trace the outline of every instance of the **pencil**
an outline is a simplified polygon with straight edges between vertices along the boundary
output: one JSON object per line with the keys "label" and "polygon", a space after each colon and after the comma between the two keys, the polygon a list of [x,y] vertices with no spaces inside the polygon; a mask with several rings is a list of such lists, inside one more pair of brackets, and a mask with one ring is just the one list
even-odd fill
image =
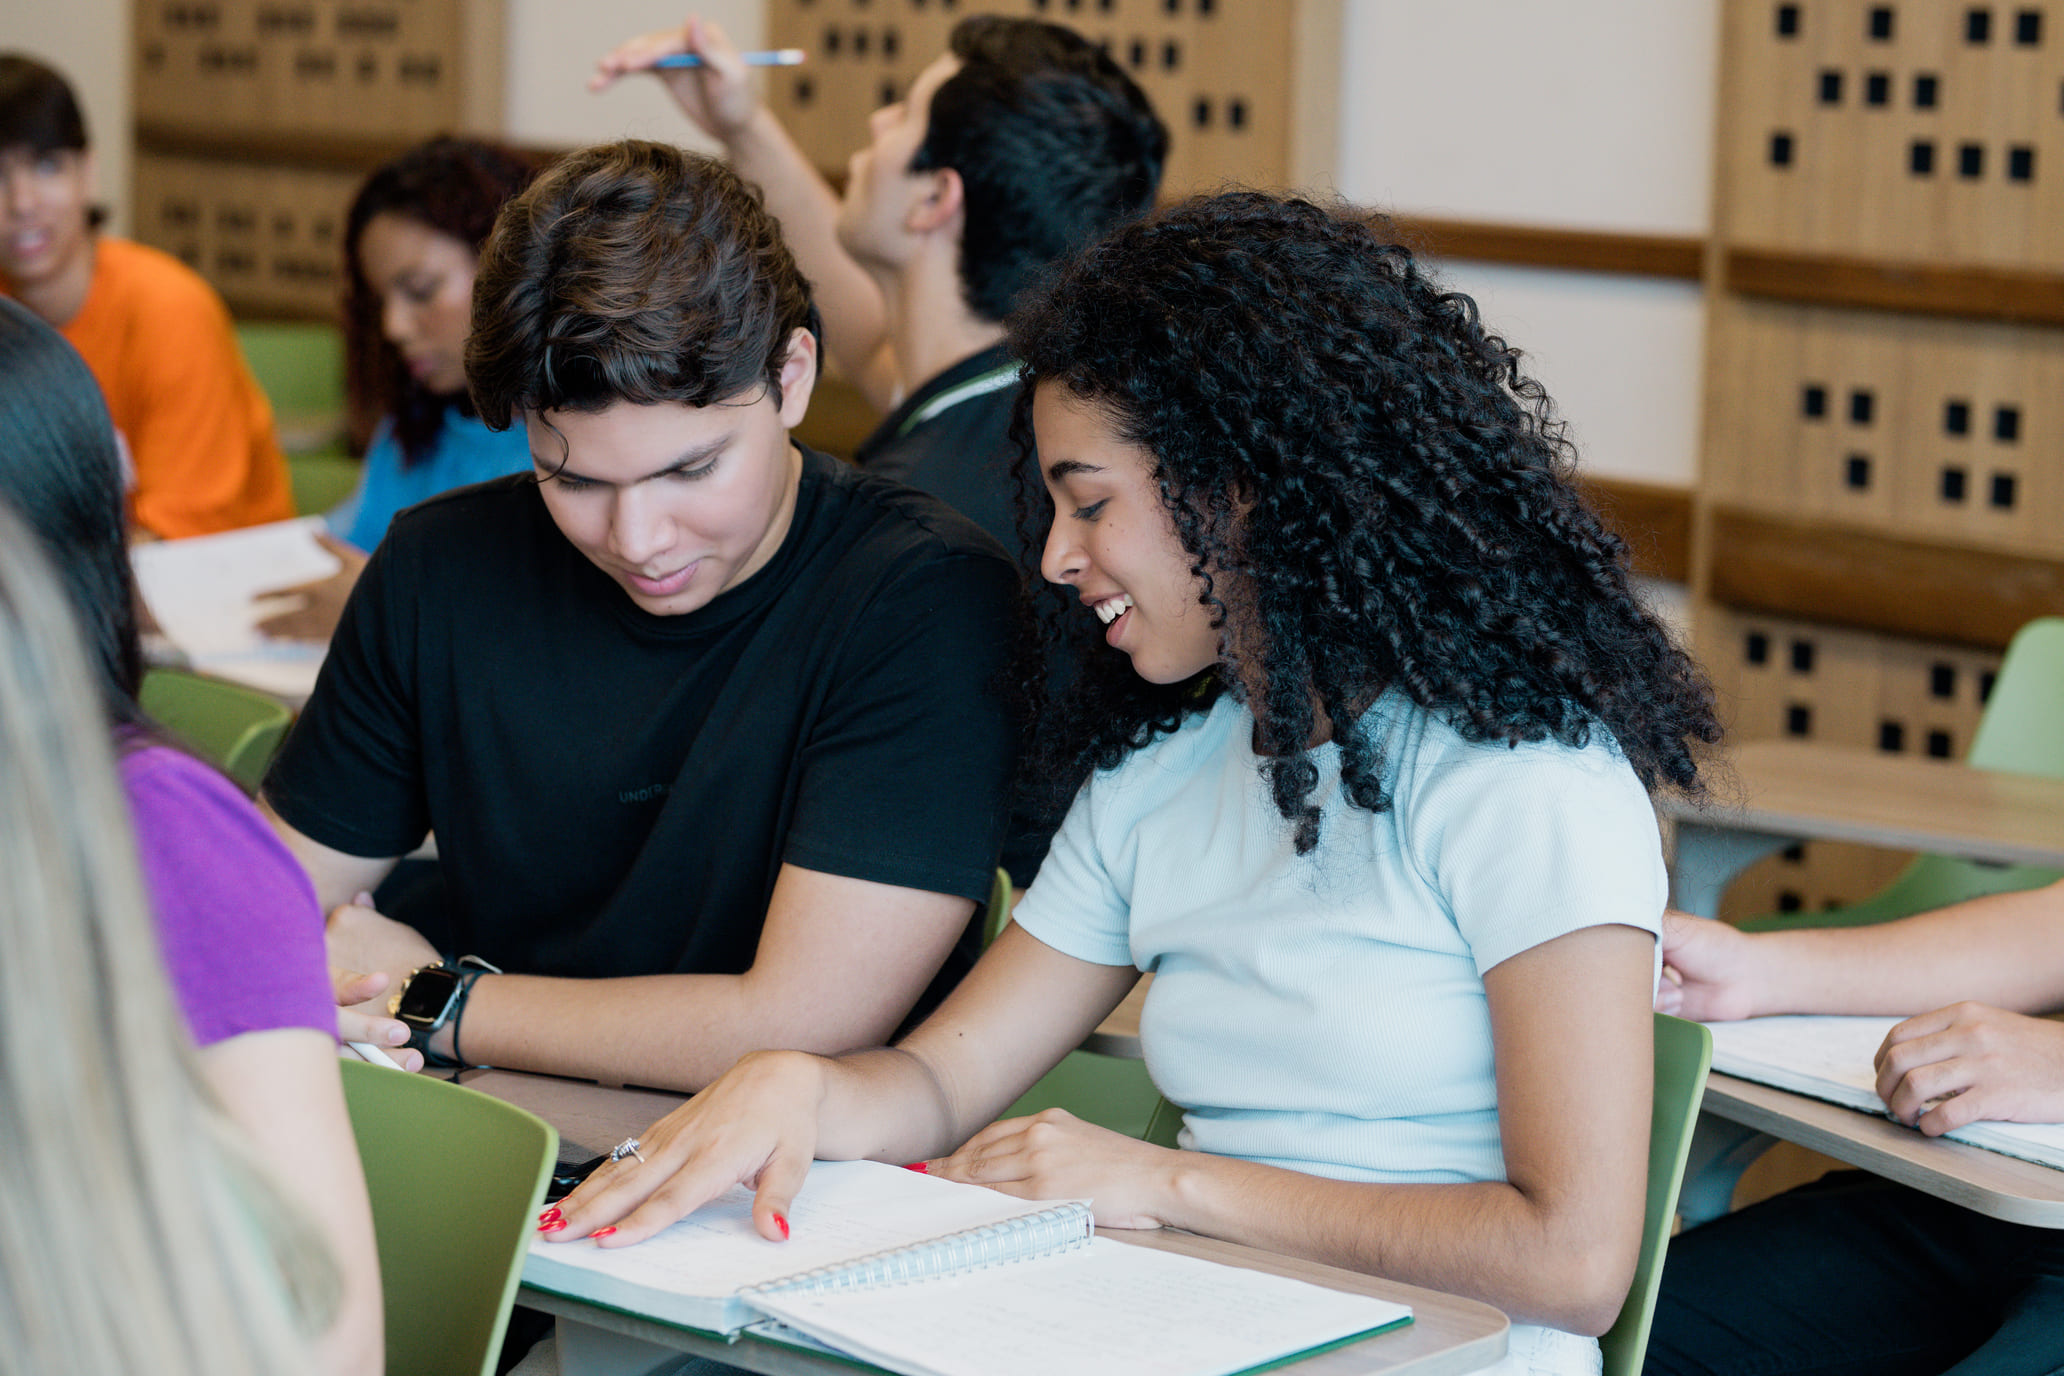
{"label": "pencil", "polygon": [[[775,50],[762,50],[743,52],[740,56],[747,66],[795,66],[805,62],[805,52],[795,47]],[[699,54],[683,53],[662,57],[653,64],[659,69],[700,67],[705,64]]]}

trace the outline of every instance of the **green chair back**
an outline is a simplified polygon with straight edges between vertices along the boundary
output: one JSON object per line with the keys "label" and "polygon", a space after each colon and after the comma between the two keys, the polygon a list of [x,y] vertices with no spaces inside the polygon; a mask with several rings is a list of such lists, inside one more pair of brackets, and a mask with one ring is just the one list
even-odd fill
{"label": "green chair back", "polygon": [[290,709],[276,699],[240,685],[179,670],[153,669],[146,673],[138,697],[144,712],[175,738],[230,777],[248,794],[254,794],[293,717]]}
{"label": "green chair back", "polygon": [[371,1200],[385,1302],[387,1372],[392,1376],[492,1376],[511,1310],[525,1254],[557,1150],[557,1132],[523,1109],[446,1081],[349,1060],[342,1063],[346,1096]]}
{"label": "green chair back", "polygon": [[1637,1376],[1642,1367],[1668,1242],[1674,1226],[1678,1198],[1712,1056],[1712,1037],[1703,1025],[1662,1014],[1654,1014],[1654,1077],[1646,1199],[1640,1253],[1630,1292],[1614,1325],[1600,1340],[1604,1376]]}
{"label": "green chair back", "polygon": [[1165,1097],[1159,1097],[1150,1117],[1142,1139],[1150,1144],[1174,1149],[1179,1146],[1179,1133],[1182,1126],[1182,1114],[1180,1109]]}
{"label": "green chair back", "polygon": [[[2025,625],[2010,642],[1967,757],[1968,764],[1986,769],[2064,778],[2064,618],[2040,618]],[[2034,888],[2056,880],[2060,872],[2031,866],[2004,866],[1934,855],[1917,856],[1885,888],[1855,904],[1819,912],[1765,915],[1739,924],[1747,931],[1870,925],[1989,894]]]}
{"label": "green chair back", "polygon": [[1049,1107],[1059,1107],[1084,1120],[1138,1139],[1144,1137],[1160,1097],[1150,1079],[1142,1060],[1083,1050],[1073,1051],[1022,1095],[1001,1117],[1031,1115]]}
{"label": "green chair back", "polygon": [[996,871],[984,916],[983,929],[983,949],[993,942],[1010,920],[1013,885],[1012,879],[1007,871],[999,867]]}
{"label": "green chair back", "polygon": [[362,465],[347,453],[344,441],[345,367],[343,338],[337,325],[317,322],[247,321],[237,325],[238,340],[251,371],[272,404],[282,449],[286,456],[295,509],[299,514],[323,514],[338,505],[357,488]]}

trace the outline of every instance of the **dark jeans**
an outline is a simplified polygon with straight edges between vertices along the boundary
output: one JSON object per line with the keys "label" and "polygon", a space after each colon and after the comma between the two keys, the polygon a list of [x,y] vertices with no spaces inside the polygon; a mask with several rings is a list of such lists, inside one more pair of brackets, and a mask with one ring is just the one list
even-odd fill
{"label": "dark jeans", "polygon": [[2064,1371],[2064,1233],[2005,1223],[1860,1172],[1840,1172],[1686,1232],[1669,1244],[1645,1370],[1651,1376],[2044,1376]]}

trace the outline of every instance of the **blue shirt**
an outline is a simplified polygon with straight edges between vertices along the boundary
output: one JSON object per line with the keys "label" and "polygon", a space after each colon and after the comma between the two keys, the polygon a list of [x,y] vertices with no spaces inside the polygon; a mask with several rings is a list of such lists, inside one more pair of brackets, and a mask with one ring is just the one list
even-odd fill
{"label": "blue shirt", "polygon": [[532,468],[526,432],[520,425],[497,433],[478,419],[461,415],[455,408],[448,408],[430,453],[411,466],[404,467],[400,447],[394,436],[391,419],[383,420],[374,435],[358,490],[326,518],[331,531],[361,550],[370,551],[378,545],[392,517],[400,511],[449,490]]}

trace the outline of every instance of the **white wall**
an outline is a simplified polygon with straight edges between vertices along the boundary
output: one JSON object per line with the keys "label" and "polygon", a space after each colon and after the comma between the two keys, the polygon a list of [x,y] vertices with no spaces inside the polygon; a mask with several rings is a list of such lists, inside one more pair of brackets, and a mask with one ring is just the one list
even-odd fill
{"label": "white wall", "polygon": [[508,60],[505,93],[505,135],[516,142],[549,146],[574,145],[634,137],[706,146],[657,83],[649,77],[620,83],[601,95],[590,95],[584,86],[596,59],[622,40],[646,31],[681,25],[691,8],[719,24],[733,41],[744,47],[760,47],[765,27],[764,0],[537,0],[508,0]]}
{"label": "white wall", "polygon": [[0,49],[23,52],[57,69],[70,81],[83,106],[94,150],[99,200],[110,210],[110,227],[119,234],[129,223],[127,201],[132,157],[131,42],[130,0],[0,0]]}

